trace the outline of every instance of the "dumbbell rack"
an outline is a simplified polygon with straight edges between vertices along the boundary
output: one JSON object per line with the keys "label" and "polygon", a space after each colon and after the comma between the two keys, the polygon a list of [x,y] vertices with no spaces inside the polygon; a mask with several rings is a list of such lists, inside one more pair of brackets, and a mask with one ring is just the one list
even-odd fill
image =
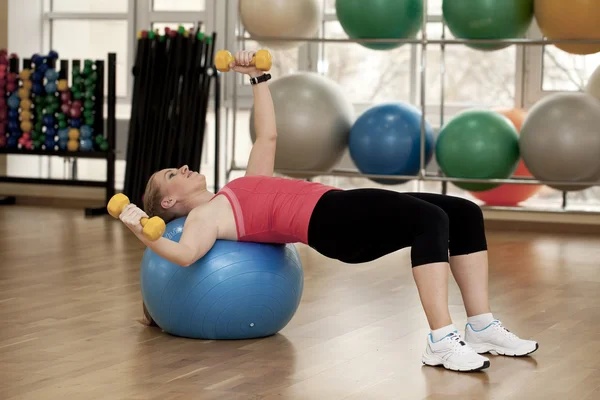
{"label": "dumbbell rack", "polygon": [[[38,149],[30,150],[19,148],[0,148],[0,154],[15,155],[34,155],[69,158],[106,159],[106,180],[101,181],[70,179],[58,179],[0,176],[0,182],[23,184],[87,187],[100,187],[105,189],[105,202],[99,207],[85,208],[85,216],[98,216],[107,214],[106,205],[115,192],[116,130],[116,53],[109,53],[106,71],[107,75],[107,96],[104,95],[105,60],[96,60],[98,79],[96,85],[94,131],[98,134],[102,131],[109,148],[105,151],[84,151],[50,150]],[[61,66],[60,77],[68,80],[69,60],[61,60]],[[13,196],[0,198],[0,204],[6,205],[15,204],[17,199]],[[106,131],[104,133],[104,100],[107,104]],[[80,60],[71,60],[71,66],[80,66]],[[23,65],[29,65],[31,60],[23,59]]]}
{"label": "dumbbell rack", "polygon": [[[444,126],[444,97],[445,93],[444,78],[446,69],[445,60],[446,47],[455,45],[462,46],[469,44],[496,44],[534,46],[540,46],[556,44],[599,44],[600,40],[596,39],[560,39],[555,40],[545,39],[446,39],[446,32],[447,27],[442,17],[442,35],[440,39],[429,39],[426,28],[421,30],[422,37],[412,39],[363,39],[308,37],[265,37],[251,35],[247,37],[240,33],[236,38],[237,42],[253,41],[259,43],[274,40],[285,42],[317,43],[398,43],[416,45],[421,46],[420,75],[420,85],[421,131],[420,166],[418,175],[381,175],[365,174],[352,169],[342,169],[336,168],[330,171],[312,171],[304,170],[301,172],[316,176],[375,178],[379,179],[403,181],[420,181],[441,182],[441,194],[447,194],[448,182],[537,185],[560,185],[566,182],[548,181],[525,177],[513,177],[505,179],[481,179],[459,178],[444,176],[439,170],[436,175],[426,171],[425,158],[426,86],[427,47],[433,45],[438,45],[441,49],[440,75],[442,76],[440,88],[441,95],[440,114],[440,126]],[[233,85],[232,103],[233,115],[233,121],[231,147],[230,151],[235,151],[237,100],[237,85]],[[233,156],[226,167],[226,180],[229,180],[231,172],[245,170],[244,166],[236,165]],[[493,210],[531,211],[522,207],[484,206],[482,208]],[[562,198],[561,213],[581,213],[581,211],[567,211],[568,192],[562,191]],[[600,182],[568,182],[573,186],[600,186]],[[422,20],[423,29],[427,26],[429,14],[425,10]],[[236,23],[243,34],[243,25],[238,11]],[[276,173],[287,174],[292,174],[297,171],[277,169]],[[428,11],[428,0],[423,0],[423,9]],[[557,212],[554,210],[535,210],[540,211]],[[590,214],[595,212],[589,211],[583,211]],[[216,168],[220,167],[217,163]]]}

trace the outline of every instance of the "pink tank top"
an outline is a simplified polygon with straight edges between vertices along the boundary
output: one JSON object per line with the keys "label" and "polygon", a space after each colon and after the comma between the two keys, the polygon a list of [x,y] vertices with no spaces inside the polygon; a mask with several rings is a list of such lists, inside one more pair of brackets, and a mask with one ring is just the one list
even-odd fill
{"label": "pink tank top", "polygon": [[246,176],[233,180],[226,185],[214,196],[223,195],[229,200],[235,216],[238,240],[250,242],[277,243],[308,243],[308,228],[312,211],[323,194],[329,191],[340,189],[322,184],[293,179],[264,176]]}

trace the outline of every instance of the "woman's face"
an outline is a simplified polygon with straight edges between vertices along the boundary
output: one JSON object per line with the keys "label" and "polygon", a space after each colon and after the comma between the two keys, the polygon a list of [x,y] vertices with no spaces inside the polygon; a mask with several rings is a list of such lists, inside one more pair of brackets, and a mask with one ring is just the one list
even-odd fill
{"label": "woman's face", "polygon": [[154,178],[155,182],[160,186],[160,191],[164,197],[173,197],[175,200],[180,201],[186,198],[191,194],[206,190],[206,177],[203,175],[193,171],[189,170],[188,166],[185,165],[178,169],[165,169],[157,172]]}

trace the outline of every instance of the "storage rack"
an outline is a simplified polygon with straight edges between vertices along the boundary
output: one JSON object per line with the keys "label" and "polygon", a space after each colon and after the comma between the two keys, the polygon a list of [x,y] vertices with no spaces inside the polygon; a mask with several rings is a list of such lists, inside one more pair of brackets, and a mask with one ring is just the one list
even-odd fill
{"label": "storage rack", "polygon": [[[0,182],[26,184],[85,187],[100,187],[105,189],[105,203],[98,207],[90,208],[85,208],[85,216],[98,216],[107,214],[106,205],[115,192],[116,126],[116,53],[108,53],[108,68],[105,68],[105,60],[96,60],[96,71],[98,76],[96,85],[94,130],[98,135],[101,131],[106,139],[108,146],[107,151],[87,151],[45,150],[41,149],[33,150],[9,148],[0,148],[0,154],[17,155],[33,155],[72,158],[105,159],[106,163],[106,179],[102,181],[68,179],[33,178],[23,177],[0,176]],[[61,70],[59,71],[61,78],[67,79],[69,68],[69,60],[61,60]],[[1,204],[15,204],[16,200],[12,195],[2,200]],[[104,100],[107,104],[106,123],[106,131],[104,131]],[[104,95],[104,83],[105,71],[107,75],[107,96]],[[80,66],[80,60],[72,60],[71,66]],[[23,66],[30,64],[30,60],[24,58]]]}
{"label": "storage rack", "polygon": [[[563,39],[559,40],[537,39],[445,39],[446,25],[442,18],[442,37],[438,39],[429,39],[427,35],[428,11],[428,0],[423,0],[423,7],[424,11],[422,21],[421,38],[409,39],[367,39],[304,37],[285,37],[252,36],[236,35],[237,43],[248,41],[261,42],[275,39],[279,41],[295,42],[340,43],[396,43],[421,45],[421,57],[419,69],[420,77],[421,138],[419,174],[415,175],[379,175],[365,174],[355,170],[345,169],[334,169],[330,171],[301,171],[314,176],[327,176],[373,178],[392,180],[399,180],[436,181],[441,183],[441,192],[447,195],[447,185],[452,182],[539,185],[568,184],[572,186],[600,186],[600,181],[592,182],[572,182],[539,180],[525,177],[514,177],[506,179],[479,179],[457,178],[428,173],[425,164],[425,122],[427,117],[426,112],[426,81],[427,47],[433,45],[439,45],[441,52],[441,61],[440,70],[441,78],[440,126],[444,126],[444,100],[445,88],[444,75],[446,70],[445,65],[445,56],[446,46],[473,44],[500,44],[511,45],[540,46],[556,44],[600,44],[600,39]],[[237,83],[232,89],[232,109],[233,115],[231,148],[235,150],[237,100]],[[231,172],[245,170],[244,166],[236,165],[234,156],[226,167],[226,180],[229,180]],[[568,192],[562,191],[561,213],[579,213],[582,211],[571,211],[566,209],[568,202]],[[496,209],[522,211],[531,211],[520,207],[483,206],[487,209]],[[276,172],[283,174],[298,172],[278,168]],[[215,169],[220,169],[219,158],[215,159]],[[241,19],[238,11],[237,20],[237,25],[241,27]],[[558,210],[547,210],[552,213]],[[219,137],[215,140],[218,144]]]}

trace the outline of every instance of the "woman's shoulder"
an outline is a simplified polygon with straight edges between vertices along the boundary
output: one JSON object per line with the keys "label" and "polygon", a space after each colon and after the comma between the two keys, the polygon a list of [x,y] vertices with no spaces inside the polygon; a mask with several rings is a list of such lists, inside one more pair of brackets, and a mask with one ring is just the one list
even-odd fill
{"label": "woman's shoulder", "polygon": [[209,202],[196,207],[191,210],[188,214],[186,220],[195,223],[199,222],[205,224],[210,221],[215,219],[215,216],[219,215],[219,210],[223,209],[223,205],[219,198],[219,195]]}

